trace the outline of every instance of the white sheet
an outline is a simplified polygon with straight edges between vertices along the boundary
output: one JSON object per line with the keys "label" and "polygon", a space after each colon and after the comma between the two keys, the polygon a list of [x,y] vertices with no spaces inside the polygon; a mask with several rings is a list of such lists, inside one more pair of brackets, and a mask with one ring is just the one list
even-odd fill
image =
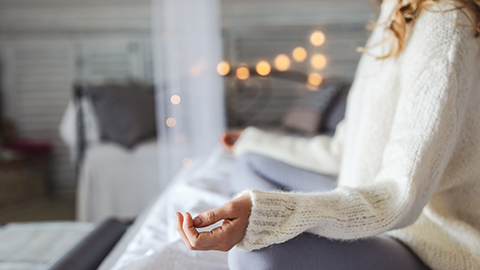
{"label": "white sheet", "polygon": [[158,152],[156,140],[152,140],[140,144],[130,151],[116,144],[104,142],[95,144],[90,144],[86,152],[83,166],[80,174],[77,192],[77,220],[81,221],[96,222],[112,216],[124,219],[133,219],[147,207],[158,195],[166,184],[161,182],[158,173]]}
{"label": "white sheet", "polygon": [[[233,155],[227,154],[218,146],[205,161],[194,161],[192,166],[179,172],[173,181],[157,201],[139,227],[138,231],[112,269],[117,270],[167,269],[210,270],[228,270],[227,259],[227,253],[214,251],[191,251],[186,248],[176,230],[174,215],[176,211],[187,212],[196,215],[202,212],[219,206],[228,201],[231,195],[228,180],[234,161]],[[109,269],[105,266],[99,269]],[[210,230],[214,226],[205,229]]]}

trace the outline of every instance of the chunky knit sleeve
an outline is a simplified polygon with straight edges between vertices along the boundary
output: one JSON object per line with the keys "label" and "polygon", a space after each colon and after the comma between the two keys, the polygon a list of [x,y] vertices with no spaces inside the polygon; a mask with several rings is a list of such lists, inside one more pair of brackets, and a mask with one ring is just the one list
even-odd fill
{"label": "chunky knit sleeve", "polygon": [[[397,106],[392,129],[388,143],[383,153],[382,167],[373,180],[365,181],[368,185],[348,186],[340,186],[331,192],[319,193],[268,192],[256,190],[246,190],[241,194],[250,194],[253,204],[246,235],[237,247],[243,250],[253,250],[286,241],[305,231],[325,237],[337,239],[355,239],[373,236],[391,230],[407,226],[415,222],[435,190],[451,156],[458,135],[459,123],[459,110],[463,109],[464,104],[459,104],[457,78],[448,61],[439,60],[430,64],[411,85],[402,86]],[[307,147],[308,143],[297,147]],[[301,150],[295,147],[294,153]]]}
{"label": "chunky knit sleeve", "polygon": [[244,131],[239,139],[234,146],[234,154],[238,156],[245,153],[255,153],[270,157],[300,168],[326,174],[334,175],[338,175],[341,161],[341,153],[343,149],[343,145],[345,129],[345,121],[341,121],[338,125],[334,137],[322,135],[310,138],[288,136],[262,131],[253,127],[249,127]]}

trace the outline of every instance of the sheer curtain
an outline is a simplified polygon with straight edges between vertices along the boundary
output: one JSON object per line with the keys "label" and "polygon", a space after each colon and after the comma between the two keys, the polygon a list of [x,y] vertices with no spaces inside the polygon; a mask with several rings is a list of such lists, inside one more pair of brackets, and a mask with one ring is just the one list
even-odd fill
{"label": "sheer curtain", "polygon": [[217,142],[220,134],[225,128],[225,114],[223,81],[216,71],[216,67],[222,57],[222,49],[219,0],[153,0],[154,78],[157,94],[157,109],[158,137],[160,156],[160,173],[163,183],[171,178],[176,171],[183,166],[187,167],[191,165],[192,159],[208,154]]}

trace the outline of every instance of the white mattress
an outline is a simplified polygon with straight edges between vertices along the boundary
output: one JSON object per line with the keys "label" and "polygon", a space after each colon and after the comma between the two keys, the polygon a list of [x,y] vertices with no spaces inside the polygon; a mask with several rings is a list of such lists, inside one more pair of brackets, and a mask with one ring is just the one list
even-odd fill
{"label": "white mattress", "polygon": [[129,233],[128,239],[123,241],[99,269],[109,269],[122,270],[133,269],[137,270],[148,269],[158,269],[221,270],[228,269],[227,260],[227,253],[214,251],[191,251],[185,247],[176,230],[174,214],[178,211],[183,212],[188,211],[194,216],[202,212],[219,206],[228,201],[231,197],[228,179],[234,163],[234,158],[217,146],[207,159],[201,161],[195,160],[192,166],[179,172],[169,186],[143,218],[137,222]]}

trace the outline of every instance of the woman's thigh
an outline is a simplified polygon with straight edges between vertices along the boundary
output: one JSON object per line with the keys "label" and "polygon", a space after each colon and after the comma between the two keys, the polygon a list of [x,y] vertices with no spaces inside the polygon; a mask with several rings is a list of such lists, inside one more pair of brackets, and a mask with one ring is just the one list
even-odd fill
{"label": "woman's thigh", "polygon": [[273,269],[277,270],[292,269],[349,270],[353,269],[358,270],[382,270],[386,269],[393,270],[424,270],[429,269],[410,250],[399,242],[387,236],[376,236],[371,238],[352,241],[345,241],[333,240],[306,233],[300,235],[284,243],[270,246],[256,251],[248,252],[239,251],[235,248],[229,252],[228,262],[230,270],[266,270]]}
{"label": "woman's thigh", "polygon": [[305,170],[295,167],[274,159],[260,155],[254,154],[244,154],[237,159],[235,168],[231,178],[231,182],[234,192],[239,192],[245,189],[252,188],[267,191],[278,190],[311,192],[318,191],[327,191],[336,188],[336,181],[334,177]]}

